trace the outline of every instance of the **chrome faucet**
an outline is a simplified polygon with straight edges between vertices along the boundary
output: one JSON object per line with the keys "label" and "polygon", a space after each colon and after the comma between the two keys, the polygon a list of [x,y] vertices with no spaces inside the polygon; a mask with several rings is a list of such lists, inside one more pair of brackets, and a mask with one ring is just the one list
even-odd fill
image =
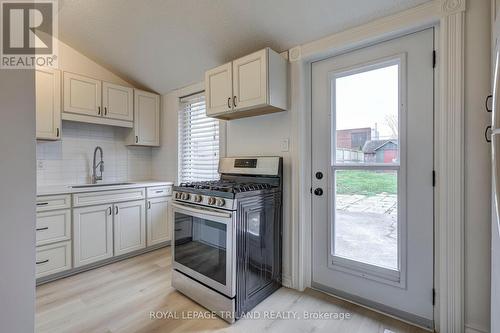
{"label": "chrome faucet", "polygon": [[[102,180],[102,174],[104,170],[103,151],[101,147],[97,146],[94,151],[93,162],[93,171],[91,180],[92,184],[96,184],[97,182]],[[100,152],[100,162],[96,164],[96,157],[98,149]],[[98,177],[96,174],[97,168],[99,168],[100,174]]]}

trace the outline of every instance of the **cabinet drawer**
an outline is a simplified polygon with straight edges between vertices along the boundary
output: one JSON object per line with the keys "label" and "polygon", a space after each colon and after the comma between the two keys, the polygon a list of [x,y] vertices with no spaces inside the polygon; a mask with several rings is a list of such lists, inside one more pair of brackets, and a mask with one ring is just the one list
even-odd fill
{"label": "cabinet drawer", "polygon": [[68,210],[60,210],[43,212],[37,213],[36,224],[36,246],[43,245],[71,239],[71,210],[67,209]]}
{"label": "cabinet drawer", "polygon": [[68,193],[68,195],[43,196],[38,196],[36,203],[36,211],[39,212],[52,210],[65,209],[69,209],[71,205],[71,197]]}
{"label": "cabinet drawer", "polygon": [[66,242],[55,243],[57,244],[46,245],[38,247],[36,251],[36,278],[38,278],[71,269],[71,241],[64,241]]}
{"label": "cabinet drawer", "polygon": [[147,188],[147,197],[150,198],[158,197],[171,196],[172,194],[172,186],[159,186],[157,187],[151,187]]}
{"label": "cabinet drawer", "polygon": [[73,195],[73,203],[74,207],[88,206],[93,205],[108,204],[117,202],[130,201],[145,199],[145,188],[134,188],[132,189],[118,190],[108,191],[94,192],[78,193]]}

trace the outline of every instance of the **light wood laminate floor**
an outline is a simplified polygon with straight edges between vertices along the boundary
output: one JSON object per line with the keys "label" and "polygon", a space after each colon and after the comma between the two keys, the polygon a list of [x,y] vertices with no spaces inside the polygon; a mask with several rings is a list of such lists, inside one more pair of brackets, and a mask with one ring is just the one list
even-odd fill
{"label": "light wood laminate floor", "polygon": [[[378,332],[413,333],[425,331],[391,318],[313,290],[308,290],[304,293],[285,288],[280,289],[256,307],[253,313],[261,314],[261,319],[241,319],[231,326],[219,318],[199,319],[190,319],[182,318],[195,314],[207,314],[206,310],[171,287],[170,283],[171,273],[170,247],[159,250],[86,272],[37,287],[36,308],[36,324],[37,332],[68,332],[72,333],[83,332],[231,332],[283,332],[287,333],[302,332],[342,332],[357,333]],[[321,319],[303,319],[303,311],[330,313],[351,313],[351,318],[347,320]],[[170,316],[175,314],[179,318],[150,319],[150,311],[163,311]],[[279,310],[281,314],[296,314],[302,318],[298,320],[290,319],[269,318],[269,314],[276,314]]]}

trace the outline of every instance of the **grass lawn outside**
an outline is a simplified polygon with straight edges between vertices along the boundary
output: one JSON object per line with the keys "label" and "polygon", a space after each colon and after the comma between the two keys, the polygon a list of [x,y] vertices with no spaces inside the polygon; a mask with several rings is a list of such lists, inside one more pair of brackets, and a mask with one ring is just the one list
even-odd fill
{"label": "grass lawn outside", "polygon": [[382,193],[397,194],[397,171],[376,171],[354,170],[340,170],[336,172],[336,184],[337,194],[354,194],[372,196]]}

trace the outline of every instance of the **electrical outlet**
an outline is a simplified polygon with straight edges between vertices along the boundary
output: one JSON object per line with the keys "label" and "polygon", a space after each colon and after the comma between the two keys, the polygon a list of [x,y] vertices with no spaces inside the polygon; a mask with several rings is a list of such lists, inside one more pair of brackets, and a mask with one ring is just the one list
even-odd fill
{"label": "electrical outlet", "polygon": [[39,170],[43,170],[44,168],[44,164],[43,160],[38,160],[37,163],[37,169]]}
{"label": "electrical outlet", "polygon": [[288,152],[289,150],[289,140],[288,138],[286,139],[281,140],[281,151],[284,152]]}

